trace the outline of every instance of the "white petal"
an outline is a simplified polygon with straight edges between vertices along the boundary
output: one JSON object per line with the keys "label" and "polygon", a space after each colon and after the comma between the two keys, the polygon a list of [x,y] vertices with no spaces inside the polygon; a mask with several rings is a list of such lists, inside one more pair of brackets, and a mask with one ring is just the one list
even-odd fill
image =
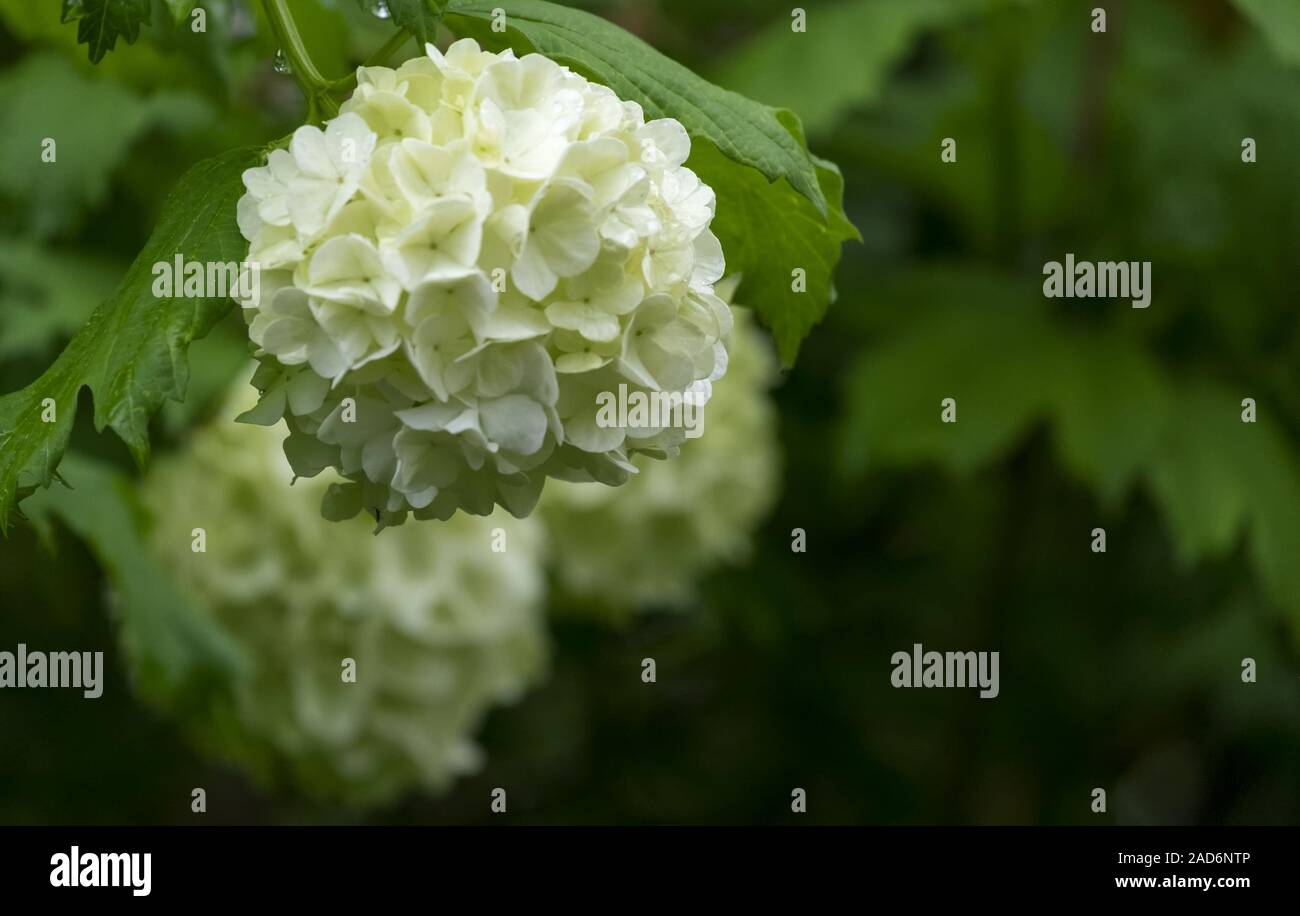
{"label": "white petal", "polygon": [[525,395],[511,394],[500,398],[482,401],[479,408],[484,432],[490,439],[509,451],[532,455],[541,448],[547,429],[546,415],[540,404]]}
{"label": "white petal", "polygon": [[576,302],[558,301],[547,307],[546,316],[554,326],[576,331],[589,340],[600,342],[608,342],[616,339],[620,332],[620,325],[617,317],[597,305]]}
{"label": "white petal", "polygon": [[558,282],[558,276],[550,267],[537,245],[530,244],[525,247],[512,267],[510,276],[516,288],[532,299],[540,301],[552,292]]}
{"label": "white petal", "polygon": [[298,167],[306,176],[324,179],[335,177],[335,169],[329,153],[324,134],[319,128],[309,125],[305,125],[298,128],[294,133],[288,149]]}
{"label": "white petal", "polygon": [[682,124],[674,119],[666,118],[648,122],[637,131],[637,136],[643,143],[643,162],[667,168],[677,167],[683,164],[690,155],[690,140]]}

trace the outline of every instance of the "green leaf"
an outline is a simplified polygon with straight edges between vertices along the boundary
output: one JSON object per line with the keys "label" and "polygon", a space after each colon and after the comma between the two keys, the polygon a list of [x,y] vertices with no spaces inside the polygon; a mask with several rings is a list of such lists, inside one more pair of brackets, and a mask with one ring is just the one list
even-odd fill
{"label": "green leaf", "polygon": [[[825,196],[831,204],[832,221],[828,224],[806,198],[796,193],[786,181],[769,182],[755,170],[736,166],[709,144],[696,141],[688,164],[717,192],[718,204],[712,227],[722,244],[729,272],[742,274],[735,299],[754,309],[774,334],[783,364],[793,365],[801,342],[834,300],[833,271],[840,258],[841,242],[860,237],[842,212],[843,179],[831,163],[818,162],[818,172]],[[804,270],[805,290],[795,291],[794,270]]]}
{"label": "green leaf", "polygon": [[[840,458],[849,474],[861,474],[871,467],[935,464],[957,474],[971,474],[1006,454],[1037,423],[1047,421],[1063,466],[1115,509],[1133,484],[1147,486],[1164,514],[1173,542],[1186,563],[1230,553],[1246,536],[1249,557],[1264,585],[1300,626],[1300,517],[1300,466],[1293,445],[1261,400],[1257,422],[1242,423],[1240,397],[1211,382],[1173,379],[1139,343],[1116,328],[1075,327],[1053,317],[1033,286],[988,273],[930,267],[924,273],[879,280],[878,293],[885,301],[908,289],[911,313],[904,328],[885,331],[883,344],[866,350],[847,375],[845,420],[840,432]],[[941,423],[940,402],[949,396],[957,401],[957,423]]]}
{"label": "green leaf", "polygon": [[761,101],[797,112],[810,135],[822,134],[851,108],[871,102],[881,91],[891,68],[896,65],[921,33],[954,18],[979,4],[957,0],[851,0],[826,7],[818,6],[808,12],[805,32],[794,32],[789,14],[785,14],[727,59],[714,75],[718,83]]}
{"label": "green leaf", "polygon": [[136,689],[145,695],[174,701],[178,697],[197,698],[209,689],[219,689],[246,671],[247,661],[240,647],[178,587],[150,554],[141,537],[142,516],[130,482],[107,465],[73,454],[64,461],[61,473],[69,485],[46,490],[29,499],[25,507],[32,517],[46,531],[56,518],[85,542],[116,586],[116,610],[119,615],[122,641],[136,677]]}
{"label": "green leaf", "polygon": [[[446,5],[446,0],[387,0],[387,5],[393,24],[410,32],[423,48],[423,44],[434,41],[437,26],[443,14],[443,9]],[[360,0],[361,6],[368,10],[373,8],[376,0]]]}
{"label": "green leaf", "polygon": [[1233,0],[1234,4],[1243,16],[1261,32],[1279,58],[1290,65],[1300,65],[1300,5],[1293,0]]}
{"label": "green leaf", "polygon": [[[7,206],[6,220],[15,219],[6,229],[47,237],[69,229],[85,210],[98,204],[107,196],[110,178],[126,158],[133,144],[154,126],[184,131],[213,119],[212,110],[199,97],[187,92],[159,92],[146,99],[105,80],[84,78],[67,60],[45,53],[29,56],[0,77],[0,96],[7,100],[0,110],[0,136],[7,138],[0,150],[0,195],[23,206]],[[53,141],[54,161],[45,161],[46,140]]]}
{"label": "green leaf", "polygon": [[[195,36],[188,28],[173,30],[154,30],[149,41],[137,43],[130,54],[108,55],[96,65],[91,63],[78,43],[76,30],[60,23],[60,5],[53,3],[33,3],[29,0],[0,0],[0,22],[9,33],[23,41],[55,53],[78,70],[116,83],[151,98],[161,85],[173,93],[189,90],[212,91],[214,99],[225,102],[234,90],[227,90],[223,81],[232,56],[246,61],[255,51],[245,43],[234,49],[227,40],[228,30],[223,30],[224,17],[216,12],[240,0],[223,0],[223,7],[216,6],[214,0],[204,0],[209,14],[208,33]],[[76,114],[88,114],[94,109],[74,102],[66,107]],[[53,115],[55,108],[44,113]]]}
{"label": "green leaf", "polygon": [[[1051,379],[1060,384],[1060,348],[1044,329],[1042,316],[1027,307],[1023,291],[999,277],[963,270],[949,277],[933,269],[924,292],[914,286],[911,298],[920,304],[904,328],[890,330],[883,345],[868,350],[847,372],[845,424],[841,432],[841,459],[850,473],[860,473],[871,467],[934,463],[956,473],[969,473],[1004,454],[1051,403],[1047,389]],[[957,423],[940,423],[942,400],[951,397],[957,401]],[[892,300],[893,283],[877,290],[882,302]],[[962,302],[962,307],[933,307],[928,302]]]}
{"label": "green leaf", "polygon": [[[648,119],[671,117],[681,122],[692,138],[707,140],[729,159],[758,170],[771,181],[785,179],[795,190],[811,201],[819,214],[827,214],[827,205],[812,157],[777,110],[718,87],[665,56],[630,33],[600,17],[539,0],[452,0],[446,10],[446,23],[455,33],[476,38],[484,47],[501,48],[506,41],[519,52],[536,51],[613,89],[622,98],[638,101]],[[494,9],[505,10],[506,34],[491,29]]]}
{"label": "green leaf", "polygon": [[[141,464],[148,458],[148,420],[167,397],[183,398],[188,375],[186,355],[190,341],[203,336],[232,305],[228,298],[157,298],[152,294],[154,264],[183,256],[186,261],[216,262],[241,261],[248,250],[236,224],[236,204],[243,191],[241,174],[261,156],[256,149],[239,149],[200,163],[186,173],[168,198],[156,228],[112,298],[100,306],[51,367],[29,387],[0,398],[0,530],[7,531],[19,488],[49,485],[69,440],[82,387],[93,392],[95,429],[110,427],[121,437]],[[42,421],[46,398],[56,406],[55,422]]]}
{"label": "green leaf", "polygon": [[119,36],[131,45],[138,39],[141,27],[151,21],[151,0],[64,0],[61,19],[65,23],[78,21],[78,42],[87,45],[90,60],[96,64],[114,47]]}
{"label": "green leaf", "polygon": [[[1049,420],[1064,468],[1094,487],[1105,504],[1113,507],[1162,449],[1163,419],[1172,412],[1173,391],[1155,361],[1117,329],[1062,326],[1054,320],[1035,286],[992,272],[929,266],[922,281],[914,272],[878,279],[876,292],[883,302],[907,297],[917,304],[904,327],[884,331],[885,343],[866,352],[848,371],[846,417],[841,439],[841,459],[852,474],[878,464],[936,463],[956,473],[970,473],[1005,455],[1036,421]],[[957,402],[957,423],[940,423],[941,401],[951,397]]]}
{"label": "green leaf", "polygon": [[1186,563],[1232,550],[1244,532],[1248,538],[1248,553],[1264,582],[1279,601],[1297,612],[1293,625],[1300,631],[1300,517],[1300,466],[1293,451],[1295,441],[1277,425],[1262,402],[1255,424],[1242,423],[1240,398],[1206,382],[1190,385],[1166,420],[1164,449],[1149,471],[1153,490],[1170,523],[1181,557]]}
{"label": "green leaf", "polygon": [[241,315],[228,314],[208,335],[195,341],[191,348],[189,358],[190,373],[184,401],[169,400],[165,402],[159,415],[159,425],[169,436],[176,438],[220,405],[238,378],[247,379],[252,373],[251,353],[252,349],[244,319]]}
{"label": "green leaf", "polygon": [[0,246],[0,361],[43,354],[57,342],[71,336],[86,320],[95,306],[110,294],[120,275],[120,266],[110,260],[83,254],[49,250],[25,240],[4,239]]}
{"label": "green leaf", "polygon": [[[689,166],[718,193],[714,230],[722,242],[729,272],[743,275],[739,298],[755,310],[775,335],[785,365],[793,364],[801,342],[834,299],[832,276],[844,240],[861,238],[843,213],[843,181],[837,169],[809,153],[798,118],[790,112],[771,108],[709,83],[618,27],[598,17],[536,0],[454,0],[447,9],[447,26],[476,38],[486,47],[510,46],[520,53],[536,51],[565,64],[642,106],[648,119],[671,117],[681,122],[693,140]],[[491,31],[492,9],[505,9],[507,34]],[[792,271],[798,268],[806,272],[806,291],[794,292]]]}
{"label": "green leaf", "polygon": [[164,0],[165,3],[170,13],[174,24],[178,26],[185,22],[188,18],[197,4],[197,0]]}

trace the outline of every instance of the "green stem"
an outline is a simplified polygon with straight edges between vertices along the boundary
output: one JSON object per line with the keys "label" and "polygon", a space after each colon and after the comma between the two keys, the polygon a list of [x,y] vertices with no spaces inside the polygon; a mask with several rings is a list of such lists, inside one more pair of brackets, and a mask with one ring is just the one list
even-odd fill
{"label": "green stem", "polygon": [[405,29],[399,29],[395,35],[366,60],[364,66],[379,66],[384,64],[404,45],[414,37]]}
{"label": "green stem", "polygon": [[313,121],[325,120],[338,114],[338,104],[329,94],[330,82],[320,73],[299,33],[287,0],[263,0],[263,6],[280,49],[289,63],[291,74],[302,90],[308,102],[309,118]]}
{"label": "green stem", "polygon": [[[383,65],[413,37],[405,29],[401,29],[366,60],[363,66],[368,67]],[[356,88],[357,80],[357,75],[354,70],[351,74],[330,84],[330,89],[335,92],[349,92]]]}

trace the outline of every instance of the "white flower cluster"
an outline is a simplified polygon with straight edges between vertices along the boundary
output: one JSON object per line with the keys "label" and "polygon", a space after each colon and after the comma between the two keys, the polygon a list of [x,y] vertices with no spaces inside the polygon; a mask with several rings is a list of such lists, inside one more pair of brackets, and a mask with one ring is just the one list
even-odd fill
{"label": "white flower cluster", "polygon": [[[273,431],[232,422],[234,409],[188,439],[185,450],[155,462],[140,489],[154,522],[147,543],[164,568],[249,658],[249,674],[232,686],[231,705],[203,716],[186,709],[185,723],[200,745],[244,765],[266,781],[289,781],[303,794],[358,805],[379,804],[411,789],[439,791],[480,762],[473,734],[490,707],[516,698],[540,680],[545,670],[543,539],[537,520],[462,515],[438,526],[406,526],[377,539],[363,517],[336,526],[322,521],[318,507],[325,481],[289,481],[293,475]],[[204,554],[191,553],[191,531],[198,526],[207,534]],[[355,682],[344,681],[343,659],[355,661]],[[505,550],[492,549],[499,530]]]}
{"label": "white flower cluster", "polygon": [[448,518],[459,509],[485,515],[498,503],[519,517],[531,511],[547,477],[619,485],[633,472],[631,454],[675,455],[684,437],[678,428],[608,428],[597,423],[597,394],[619,388],[690,392],[703,399],[726,368],[731,311],[712,291],[724,268],[722,249],[710,229],[715,193],[683,165],[691,149],[685,129],[672,118],[646,122],[639,106],[537,54],[487,53],[469,39],[396,68],[361,68],[356,92],[323,130],[305,125],[261,167],[246,171],[238,221],[262,277],[259,295],[244,303],[262,368],[254,380],[264,400],[246,419],[267,424],[286,418],[291,434],[286,450],[297,473],[306,477],[332,466],[353,483],[333,511],[374,510],[389,524],[414,509],[417,517]]}
{"label": "white flower cluster", "polygon": [[682,445],[680,457],[668,463],[637,460],[642,472],[618,491],[555,481],[543,496],[537,512],[547,527],[551,555],[559,581],[577,602],[564,604],[572,610],[619,618],[633,610],[654,607],[679,608],[691,601],[699,578],[721,564],[745,560],[754,530],[779,496],[779,451],[775,408],[768,391],[776,377],[776,359],[769,340],[746,309],[737,309],[728,376],[714,386],[712,399],[705,411],[704,435]]}

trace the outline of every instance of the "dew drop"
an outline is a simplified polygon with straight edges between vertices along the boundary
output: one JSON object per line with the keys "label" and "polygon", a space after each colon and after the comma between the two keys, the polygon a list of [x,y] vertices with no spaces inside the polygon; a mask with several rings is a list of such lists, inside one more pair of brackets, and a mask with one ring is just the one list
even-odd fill
{"label": "dew drop", "polygon": [[283,50],[277,50],[273,64],[275,72],[282,74],[287,74],[291,72],[291,66],[288,59]]}

